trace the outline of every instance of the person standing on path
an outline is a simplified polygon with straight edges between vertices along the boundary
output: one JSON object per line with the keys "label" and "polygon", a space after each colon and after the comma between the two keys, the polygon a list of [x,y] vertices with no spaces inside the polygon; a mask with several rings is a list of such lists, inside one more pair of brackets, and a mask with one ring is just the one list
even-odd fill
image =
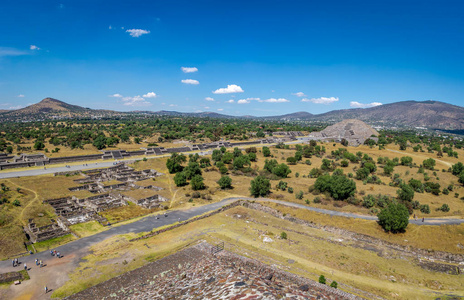
{"label": "person standing on path", "polygon": [[48,292],[48,287],[46,285],[44,288],[46,295]]}
{"label": "person standing on path", "polygon": [[15,267],[16,267],[15,259],[12,259],[12,266]]}
{"label": "person standing on path", "polygon": [[27,272],[27,266],[25,262],[24,264],[24,268]]}

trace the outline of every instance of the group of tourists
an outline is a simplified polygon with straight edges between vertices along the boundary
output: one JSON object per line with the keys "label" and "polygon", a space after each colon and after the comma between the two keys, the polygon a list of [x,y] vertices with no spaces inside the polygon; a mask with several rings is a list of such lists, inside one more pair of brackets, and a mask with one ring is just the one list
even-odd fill
{"label": "group of tourists", "polygon": [[[55,256],[58,258],[62,258],[62,257],[59,251],[54,250],[50,250],[50,252],[51,256]],[[13,260],[12,258],[12,266],[15,267],[20,266],[21,263],[18,258],[14,258]],[[39,266],[40,268],[44,267],[44,265],[43,261],[36,258],[35,261],[36,266]],[[44,286],[45,293],[47,293],[50,291],[47,286]],[[28,270],[27,264],[25,262],[24,265],[24,270]]]}

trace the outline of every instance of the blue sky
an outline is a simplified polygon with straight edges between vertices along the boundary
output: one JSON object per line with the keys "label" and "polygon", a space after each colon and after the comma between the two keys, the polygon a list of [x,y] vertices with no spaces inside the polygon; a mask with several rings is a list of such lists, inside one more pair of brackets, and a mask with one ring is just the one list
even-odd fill
{"label": "blue sky", "polygon": [[0,109],[11,109],[35,103],[46,97],[51,97],[81,106],[125,111],[144,110],[210,111],[235,115],[274,115],[299,111],[317,113],[353,107],[365,107],[407,100],[437,100],[464,106],[464,22],[462,1],[290,1],[179,1],[175,0],[143,1],[37,1],[3,0],[0,5]]}

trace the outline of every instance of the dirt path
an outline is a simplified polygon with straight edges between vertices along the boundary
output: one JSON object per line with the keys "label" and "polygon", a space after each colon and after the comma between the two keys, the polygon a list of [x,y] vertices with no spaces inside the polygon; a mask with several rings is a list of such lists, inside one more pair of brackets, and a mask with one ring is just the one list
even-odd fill
{"label": "dirt path", "polygon": [[29,191],[30,192],[34,194],[35,196],[21,211],[21,212],[17,217],[17,218],[23,225],[27,225],[25,221],[26,220],[23,220],[24,213],[28,208],[30,206],[34,203],[38,201],[38,194],[34,191],[19,185],[15,183],[8,179],[7,180],[8,182],[23,190]]}
{"label": "dirt path", "polygon": [[[407,153],[396,150],[391,149],[387,149],[385,150],[401,154],[408,154],[406,155],[411,156],[419,158],[423,158],[424,160],[429,158],[431,158],[426,156],[415,154]],[[448,162],[442,160],[436,159],[435,158],[433,159],[449,167],[452,167],[452,164]]]}

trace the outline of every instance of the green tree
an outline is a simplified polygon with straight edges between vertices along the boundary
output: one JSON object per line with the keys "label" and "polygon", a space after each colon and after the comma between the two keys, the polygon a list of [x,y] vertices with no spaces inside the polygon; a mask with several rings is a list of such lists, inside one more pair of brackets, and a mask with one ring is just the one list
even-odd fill
{"label": "green tree", "polygon": [[411,165],[413,160],[412,158],[408,156],[403,156],[405,157],[401,157],[400,162],[401,160],[401,165],[407,166]]}
{"label": "green tree", "polygon": [[276,166],[272,169],[272,173],[277,176],[282,178],[286,178],[291,172],[290,168],[286,164],[282,163],[282,164]]}
{"label": "green tree", "polygon": [[201,190],[205,188],[204,179],[201,175],[196,175],[191,179],[190,184],[193,190]]}
{"label": "green tree", "polygon": [[15,206],[21,206],[20,201],[17,199],[16,199],[11,203]]}
{"label": "green tree", "polygon": [[397,190],[398,199],[399,199],[406,202],[410,202],[413,200],[414,196],[414,190],[410,185],[402,184],[399,190]]}
{"label": "green tree", "polygon": [[224,162],[226,164],[230,164],[232,161],[234,157],[233,153],[227,152],[223,154],[222,158],[222,162]]}
{"label": "green tree", "polygon": [[221,161],[223,155],[221,151],[219,149],[215,149],[214,151],[213,149],[212,156],[212,160],[216,162]]}
{"label": "green tree", "polygon": [[378,222],[381,227],[387,232],[397,233],[405,230],[408,225],[409,221],[409,212],[405,205],[398,203],[390,203],[386,208],[382,209],[378,215]]}
{"label": "green tree", "polygon": [[187,159],[185,155],[176,153],[172,153],[170,158],[167,160],[166,165],[167,168],[171,174],[178,173],[176,172],[181,172],[183,169],[182,163],[185,162],[186,162]]}
{"label": "green tree", "polygon": [[436,162],[434,159],[430,158],[428,159],[423,161],[423,167],[426,169],[433,170],[435,166]]}
{"label": "green tree", "polygon": [[244,168],[244,166],[249,166],[250,164],[250,160],[248,155],[240,155],[242,156],[235,157],[233,161],[233,166],[235,170],[238,170]]}
{"label": "green tree", "polygon": [[350,179],[345,176],[335,175],[329,176],[331,175],[323,175],[318,177],[316,181],[314,186],[318,191],[323,192],[327,192],[336,200],[344,200],[355,194],[356,188],[356,183]]}
{"label": "green tree", "polygon": [[459,176],[458,182],[464,185],[464,170]]}
{"label": "green tree", "polygon": [[258,176],[253,180],[251,182],[250,191],[251,195],[256,197],[261,196],[266,196],[270,191],[270,181],[264,177],[262,176]]}
{"label": "green tree", "polygon": [[385,165],[384,168],[384,174],[388,176],[389,176],[393,173],[394,169],[394,167],[390,165]]}
{"label": "green tree", "polygon": [[263,156],[265,157],[269,157],[271,154],[271,152],[269,148],[270,147],[264,146],[262,149]]}
{"label": "green tree", "polygon": [[177,186],[179,187],[187,185],[187,177],[185,173],[186,172],[178,172],[174,177],[174,181],[176,185]]}
{"label": "green tree", "polygon": [[257,157],[256,153],[252,152],[251,152],[249,153],[248,154],[249,160],[254,162],[254,160],[255,162]]}
{"label": "green tree", "polygon": [[459,176],[464,170],[464,164],[460,162],[457,162],[459,163],[453,165],[452,168],[452,174],[456,176]]}
{"label": "green tree", "polygon": [[280,237],[281,239],[285,239],[286,241],[287,237],[287,233],[285,232],[281,232]]}
{"label": "green tree", "polygon": [[43,150],[45,147],[44,143],[42,141],[38,140],[37,140],[34,145],[35,146],[33,146],[35,150]]}
{"label": "green tree", "polygon": [[336,281],[332,281],[330,285],[330,287],[337,289],[338,287],[338,283]]}
{"label": "green tree", "polygon": [[232,188],[232,179],[228,176],[222,176],[217,182],[221,189],[228,189]]}
{"label": "green tree", "polygon": [[318,280],[320,284],[326,284],[326,279],[324,275],[320,275],[319,280]]}
{"label": "green tree", "polygon": [[196,175],[202,175],[202,172],[200,166],[197,162],[189,162],[187,166],[188,167],[185,167],[183,171],[185,174],[187,179],[191,179]]}

